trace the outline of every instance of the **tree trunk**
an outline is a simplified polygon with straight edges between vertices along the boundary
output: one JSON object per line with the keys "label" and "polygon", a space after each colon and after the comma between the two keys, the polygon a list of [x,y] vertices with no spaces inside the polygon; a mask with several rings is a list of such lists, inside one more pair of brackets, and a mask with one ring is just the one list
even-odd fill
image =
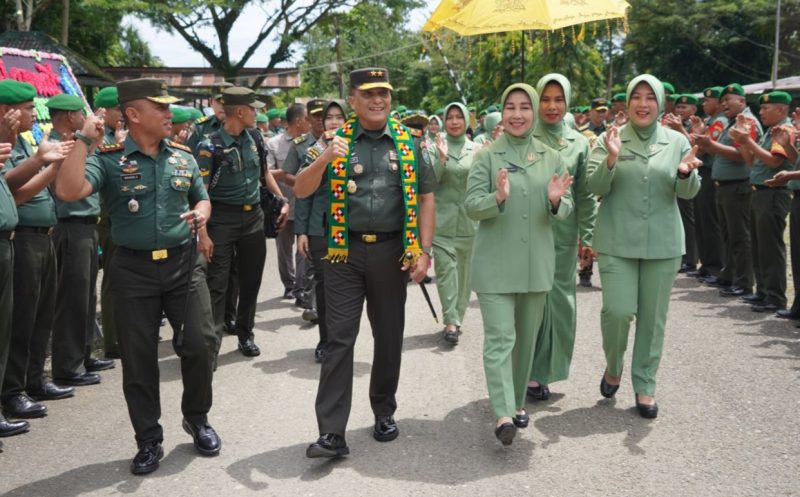
{"label": "tree trunk", "polygon": [[61,32],[61,42],[64,46],[68,46],[69,30],[69,22],[70,0],[62,0],[62,5]]}
{"label": "tree trunk", "polygon": [[15,0],[15,8],[16,6],[15,16],[17,24],[17,31],[26,31],[25,26],[25,21],[23,11],[22,0]]}

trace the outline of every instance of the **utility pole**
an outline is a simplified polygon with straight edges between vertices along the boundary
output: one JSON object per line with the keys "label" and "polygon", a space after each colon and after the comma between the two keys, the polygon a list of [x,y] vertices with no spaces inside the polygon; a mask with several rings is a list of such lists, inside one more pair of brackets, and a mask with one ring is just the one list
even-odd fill
{"label": "utility pole", "polygon": [[70,9],[70,0],[62,0],[62,5],[61,34],[61,42],[64,46],[68,46],[69,28],[69,21],[70,17],[69,13]]}
{"label": "utility pole", "polygon": [[778,74],[779,54],[780,34],[781,6],[781,0],[777,0],[776,20],[775,25],[775,44],[773,61],[772,74],[772,86],[773,90],[776,87]]}
{"label": "utility pole", "polygon": [[609,38],[608,47],[608,72],[607,91],[606,98],[609,99],[611,98],[611,92],[613,84],[613,34],[611,34]]}
{"label": "utility pole", "polygon": [[525,40],[526,38],[524,29],[521,33],[521,50],[520,54],[521,62],[521,82],[525,83],[525,64],[526,60],[525,53]]}
{"label": "utility pole", "polygon": [[337,80],[339,92],[339,98],[344,100],[345,96],[343,80],[343,71],[341,59],[341,50],[340,37],[339,20],[338,16],[334,18],[335,34],[335,46],[337,62]]}

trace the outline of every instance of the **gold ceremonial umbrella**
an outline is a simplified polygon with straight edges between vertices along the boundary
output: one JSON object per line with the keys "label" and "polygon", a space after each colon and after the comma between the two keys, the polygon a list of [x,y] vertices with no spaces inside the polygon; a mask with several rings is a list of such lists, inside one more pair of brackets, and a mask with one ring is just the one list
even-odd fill
{"label": "gold ceremonial umbrella", "polygon": [[512,31],[541,30],[553,30],[584,23],[609,19],[624,18],[629,4],[623,0],[442,0],[423,28],[424,31],[434,31],[447,28],[463,36]]}

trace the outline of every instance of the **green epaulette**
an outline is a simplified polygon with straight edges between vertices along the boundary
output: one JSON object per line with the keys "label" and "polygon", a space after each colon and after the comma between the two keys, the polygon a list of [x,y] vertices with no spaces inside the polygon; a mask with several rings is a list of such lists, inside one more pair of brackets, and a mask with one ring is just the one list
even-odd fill
{"label": "green epaulette", "polygon": [[306,140],[308,136],[308,133],[305,133],[297,137],[293,140],[294,145],[298,145]]}
{"label": "green epaulette", "polygon": [[124,144],[120,143],[116,143],[118,144],[101,145],[103,146],[98,147],[98,153],[107,153],[119,151],[124,150]]}

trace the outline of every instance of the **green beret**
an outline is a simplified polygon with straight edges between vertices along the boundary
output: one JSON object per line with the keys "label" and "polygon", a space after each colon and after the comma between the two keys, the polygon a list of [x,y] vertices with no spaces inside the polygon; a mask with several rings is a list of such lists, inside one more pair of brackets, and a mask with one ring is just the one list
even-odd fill
{"label": "green beret", "polygon": [[401,114],[406,112],[407,111],[407,107],[403,105],[400,105],[395,108],[395,112],[401,113]]}
{"label": "green beret", "polygon": [[666,99],[671,102],[671,103],[676,104],[679,99],[682,96],[679,94],[674,93],[666,96]]}
{"label": "green beret", "polygon": [[256,122],[259,123],[264,123],[268,122],[269,119],[267,115],[263,113],[258,113],[256,116]]}
{"label": "green beret", "polygon": [[81,97],[75,95],[63,94],[58,94],[48,99],[46,106],[51,110],[74,111],[83,110],[85,106]]}
{"label": "green beret", "polygon": [[203,112],[199,109],[192,107],[186,109],[189,113],[191,117],[192,120],[196,120],[201,118],[205,116]]}
{"label": "green beret", "polygon": [[662,81],[662,83],[664,90],[667,95],[675,93],[675,89],[673,85],[671,83],[664,81]]}
{"label": "green beret", "polygon": [[192,119],[192,116],[188,109],[181,107],[171,107],[170,110],[172,113],[172,117],[171,122],[174,124],[179,124],[184,123]]}
{"label": "green beret", "polygon": [[613,95],[611,101],[614,102],[626,102],[626,94],[624,93],[618,93]]}
{"label": "green beret", "polygon": [[272,108],[268,110],[266,115],[267,115],[268,120],[277,119],[275,118],[280,118],[281,113],[279,109],[275,108]]}
{"label": "green beret", "polygon": [[722,87],[716,86],[714,87],[710,87],[703,90],[703,93],[704,97],[709,98],[714,98],[719,99],[720,96],[722,92]]}
{"label": "green beret", "polygon": [[691,94],[684,94],[678,96],[677,104],[682,104],[697,105],[698,103],[698,98],[695,96]]}
{"label": "green beret", "polygon": [[30,84],[13,80],[0,80],[0,104],[5,104],[12,105],[32,101],[36,95],[36,90],[34,86]]}
{"label": "green beret", "polygon": [[745,96],[745,92],[743,88],[740,84],[736,83],[731,83],[723,88],[719,98],[721,98],[728,94],[735,94],[741,96]]}
{"label": "green beret", "polygon": [[279,109],[279,113],[278,117],[285,120],[287,117],[287,108],[285,107]]}
{"label": "green beret", "polygon": [[488,111],[486,109],[482,109],[484,110],[481,110],[478,116],[479,117],[483,117],[488,114]]}
{"label": "green beret", "polygon": [[119,106],[118,95],[118,89],[114,86],[110,86],[101,89],[94,98],[94,108],[109,108]]}
{"label": "green beret", "polygon": [[774,103],[781,104],[790,105],[792,101],[792,96],[786,92],[780,91],[774,91],[767,94],[762,95],[759,100],[759,104],[770,104]]}
{"label": "green beret", "polygon": [[499,106],[493,104],[486,108],[488,114],[489,113],[498,112],[499,110]]}

